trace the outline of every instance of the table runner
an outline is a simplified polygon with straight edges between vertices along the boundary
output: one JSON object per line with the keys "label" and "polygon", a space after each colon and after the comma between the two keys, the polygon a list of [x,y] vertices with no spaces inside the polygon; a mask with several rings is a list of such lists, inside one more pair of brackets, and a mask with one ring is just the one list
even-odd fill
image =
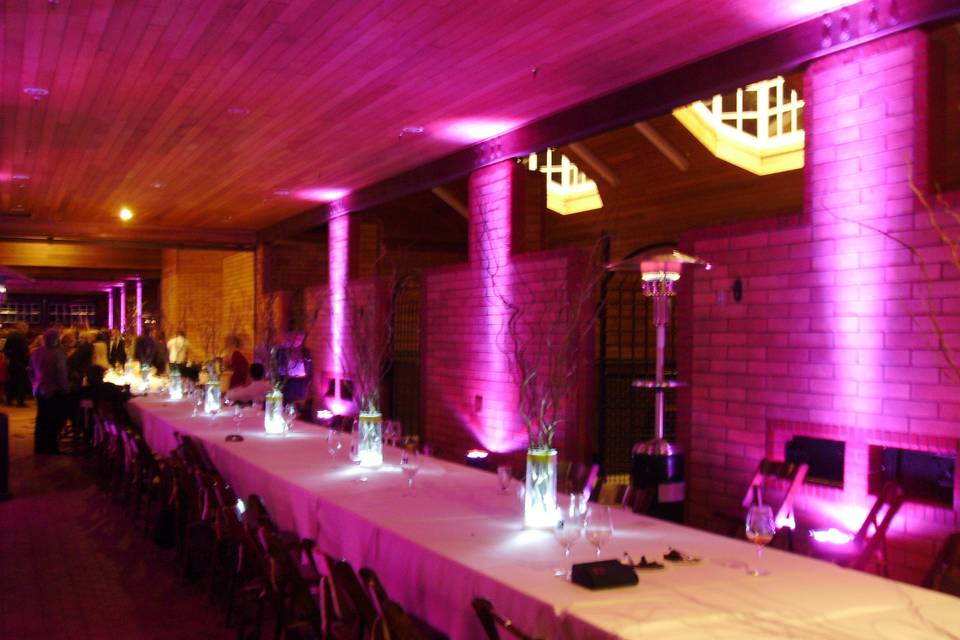
{"label": "table runner", "polygon": [[[671,545],[703,558],[699,564],[641,573],[638,587],[591,592],[551,576],[561,563],[561,549],[549,532],[522,529],[521,505],[515,494],[499,495],[495,475],[434,458],[423,459],[414,496],[405,496],[405,479],[398,466],[399,452],[387,447],[384,467],[368,471],[348,462],[345,450],[336,458],[328,454],[325,429],[299,421],[288,436],[265,436],[261,418],[249,410],[239,425],[245,441],[227,444],[223,438],[237,428],[230,415],[190,417],[189,404],[150,397],[131,400],[131,409],[152,449],[165,454],[174,447],[176,430],[200,439],[220,472],[233,484],[239,496],[260,493],[278,523],[316,540],[320,549],[357,567],[368,566],[376,570],[393,599],[454,638],[484,638],[470,605],[472,597],[485,596],[521,629],[544,638],[760,638],[783,637],[826,638],[951,638],[960,630],[960,600],[951,597],[777,550],[766,551],[764,563],[772,575],[759,578],[746,576],[744,568],[755,560],[752,544],[617,510],[614,514],[615,534],[602,557],[618,557],[626,550],[636,559],[658,557]],[[574,547],[573,562],[594,560],[594,549],[582,540]]]}

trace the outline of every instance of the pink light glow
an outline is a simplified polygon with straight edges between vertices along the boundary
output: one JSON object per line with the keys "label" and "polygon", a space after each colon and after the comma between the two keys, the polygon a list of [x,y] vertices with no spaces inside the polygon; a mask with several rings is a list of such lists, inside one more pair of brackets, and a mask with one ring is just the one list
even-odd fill
{"label": "pink light glow", "polygon": [[114,301],[113,292],[112,288],[107,290],[107,320],[108,328],[112,330],[114,327]]}
{"label": "pink light glow", "polygon": [[833,527],[826,530],[813,530],[809,532],[813,539],[820,543],[828,543],[836,545],[842,545],[850,543],[854,538],[851,534],[841,531]]}
{"label": "pink light glow", "polygon": [[125,283],[119,284],[120,290],[120,329],[121,333],[126,333],[126,312],[127,308],[126,301],[126,290]]}
{"label": "pink light glow", "polygon": [[455,142],[465,142],[470,143],[485,140],[497,136],[518,126],[520,123],[514,120],[500,119],[480,119],[463,119],[443,121],[436,126],[430,128],[436,130],[441,138]]}
{"label": "pink light glow", "polygon": [[331,350],[326,369],[332,373],[342,373],[343,340],[345,335],[345,310],[348,280],[349,246],[349,216],[345,215],[333,219],[328,223],[329,246],[328,254],[329,260],[329,292],[331,320]]}
{"label": "pink light glow", "polygon": [[324,407],[334,415],[340,415],[345,416],[354,415],[357,413],[355,404],[337,397],[329,397],[324,399]]}
{"label": "pink light glow", "polygon": [[[467,395],[472,400],[464,409],[464,422],[484,449],[500,453],[520,450],[526,447],[527,433],[516,421],[517,391],[509,376],[511,361],[503,349],[504,327],[511,313],[503,300],[509,300],[513,296],[514,273],[511,262],[512,232],[511,190],[513,163],[507,161],[482,169],[483,193],[471,194],[470,259],[479,276],[483,296],[478,301],[477,317],[481,318],[476,336],[485,359],[485,372],[478,377],[479,387]],[[474,399],[478,394],[482,399],[482,410],[476,412]],[[486,372],[496,372],[491,377]]]}
{"label": "pink light glow", "polygon": [[143,332],[142,296],[142,282],[138,279],[136,282],[136,309],[135,313],[136,323],[136,333],[139,337]]}
{"label": "pink light glow", "polygon": [[348,190],[340,188],[313,187],[309,188],[297,190],[294,194],[295,198],[317,202],[329,202],[340,199],[348,193]]}

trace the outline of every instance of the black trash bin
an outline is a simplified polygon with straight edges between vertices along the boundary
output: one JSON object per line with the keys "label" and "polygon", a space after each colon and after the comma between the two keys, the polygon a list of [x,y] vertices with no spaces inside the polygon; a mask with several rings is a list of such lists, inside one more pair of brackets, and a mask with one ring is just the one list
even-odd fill
{"label": "black trash bin", "polygon": [[632,466],[632,482],[633,486],[652,495],[649,510],[645,513],[654,517],[679,523],[683,523],[684,515],[685,487],[684,472],[684,456],[679,446],[662,439],[656,439],[635,444],[631,452]]}

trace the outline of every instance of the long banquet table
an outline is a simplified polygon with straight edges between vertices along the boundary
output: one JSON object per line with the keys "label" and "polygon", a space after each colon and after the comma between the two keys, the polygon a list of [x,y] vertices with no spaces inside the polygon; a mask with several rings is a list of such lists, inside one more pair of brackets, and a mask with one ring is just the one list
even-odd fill
{"label": "long banquet table", "polygon": [[[397,450],[387,450],[383,467],[368,471],[350,463],[344,450],[336,458],[328,452],[325,428],[298,422],[286,436],[265,436],[261,419],[251,411],[238,423],[244,442],[225,442],[224,437],[237,429],[230,415],[190,417],[190,404],[143,396],[130,401],[131,411],[153,450],[164,455],[176,446],[175,431],[200,439],[216,467],[241,495],[260,494],[279,523],[317,541],[320,550],[377,571],[393,599],[455,639],[484,637],[469,603],[476,596],[486,597],[519,628],[543,638],[731,638],[829,638],[898,639],[957,638],[960,633],[960,599],[773,549],[764,553],[765,578],[747,576],[744,569],[755,561],[754,548],[748,543],[621,511],[614,513],[614,536],[602,555],[617,558],[626,550],[634,559],[659,557],[670,545],[703,559],[699,563],[639,573],[639,586],[592,592],[552,576],[561,561],[561,549],[549,532],[523,529],[520,503],[514,495],[499,495],[494,475],[434,458],[424,459],[413,496],[406,494]],[[573,549],[573,562],[594,560],[594,550],[582,539]]]}

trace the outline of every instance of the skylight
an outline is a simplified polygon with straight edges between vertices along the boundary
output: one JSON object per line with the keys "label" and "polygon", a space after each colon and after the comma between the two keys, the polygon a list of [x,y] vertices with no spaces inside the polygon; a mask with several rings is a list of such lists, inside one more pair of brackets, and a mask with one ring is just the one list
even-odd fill
{"label": "skylight", "polygon": [[596,183],[569,158],[555,149],[549,148],[544,152],[530,154],[525,162],[531,171],[538,171],[545,174],[547,190],[547,208],[562,215],[567,215],[600,209],[603,203]]}
{"label": "skylight", "polygon": [[716,96],[674,110],[673,115],[712,153],[719,158],[758,175],[764,175],[803,168],[804,159],[804,132],[802,128],[802,113],[804,102],[794,89],[786,90],[784,77],[779,77],[754,83],[729,94]]}

